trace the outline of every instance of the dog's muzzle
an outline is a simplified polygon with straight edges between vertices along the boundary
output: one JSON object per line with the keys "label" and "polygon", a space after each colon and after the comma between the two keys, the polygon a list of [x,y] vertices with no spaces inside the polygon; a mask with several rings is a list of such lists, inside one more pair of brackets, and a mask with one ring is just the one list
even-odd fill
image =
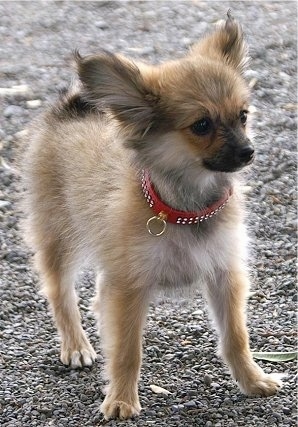
{"label": "dog's muzzle", "polygon": [[205,166],[210,170],[222,172],[234,172],[242,168],[251,163],[254,159],[254,155],[255,151],[253,146],[250,140],[245,136],[239,132],[231,131],[227,131],[225,135],[225,142],[220,149],[212,158],[208,158],[204,160]]}
{"label": "dog's muzzle", "polygon": [[254,158],[254,153],[255,151],[252,145],[246,145],[240,149],[238,155],[240,162],[244,164],[248,164],[252,162]]}

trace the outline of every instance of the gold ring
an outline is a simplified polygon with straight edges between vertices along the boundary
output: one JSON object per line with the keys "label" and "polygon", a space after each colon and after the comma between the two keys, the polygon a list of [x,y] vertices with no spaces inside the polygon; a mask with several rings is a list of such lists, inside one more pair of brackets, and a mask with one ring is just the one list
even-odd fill
{"label": "gold ring", "polygon": [[[166,221],[158,216],[153,216],[147,221],[146,226],[147,229],[150,235],[156,236],[160,236],[165,232],[167,223],[166,222]],[[152,229],[157,226],[157,228],[160,228],[160,231]]]}

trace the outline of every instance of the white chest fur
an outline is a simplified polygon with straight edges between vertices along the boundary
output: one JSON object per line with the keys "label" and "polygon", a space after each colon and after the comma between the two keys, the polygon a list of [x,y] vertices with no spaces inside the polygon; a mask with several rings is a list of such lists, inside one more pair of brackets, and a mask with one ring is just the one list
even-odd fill
{"label": "white chest fur", "polygon": [[219,271],[229,271],[232,267],[232,260],[238,259],[242,265],[246,259],[246,252],[247,240],[245,228],[240,224],[227,227],[225,226],[220,226],[204,235],[204,234],[195,235],[187,226],[174,226],[168,231],[169,233],[159,237],[152,237],[143,247],[139,256],[142,263],[142,268],[147,281],[149,281],[151,286],[160,288],[166,292],[168,291],[183,290],[193,286],[200,287],[207,281],[216,276]]}

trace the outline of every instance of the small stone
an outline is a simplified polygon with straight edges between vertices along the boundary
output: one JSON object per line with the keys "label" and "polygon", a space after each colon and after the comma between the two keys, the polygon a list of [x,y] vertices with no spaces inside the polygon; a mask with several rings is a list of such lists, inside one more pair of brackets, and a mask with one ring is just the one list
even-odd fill
{"label": "small stone", "polygon": [[46,416],[50,416],[52,413],[52,409],[49,407],[43,406],[45,407],[40,407],[39,410],[39,412],[48,415]]}
{"label": "small stone", "polygon": [[151,417],[156,417],[156,412],[153,410],[146,410],[146,416]]}
{"label": "small stone", "polygon": [[230,398],[226,397],[223,402],[224,404],[228,406],[233,404],[232,400]]}
{"label": "small stone", "polygon": [[153,392],[157,394],[162,394],[166,395],[171,394],[169,391],[162,387],[157,386],[153,384],[151,384],[150,387]]}
{"label": "small stone", "polygon": [[210,386],[216,389],[219,389],[220,387],[220,385],[218,383],[214,382],[213,382],[209,385],[212,385]]}
{"label": "small stone", "polygon": [[197,309],[199,310],[194,310],[196,311],[192,312],[192,316],[197,317],[202,317],[204,314],[203,310]]}
{"label": "small stone", "polygon": [[207,374],[205,374],[204,379],[204,384],[209,387],[210,387],[210,386],[212,382],[212,378]]}
{"label": "small stone", "polygon": [[9,88],[0,88],[0,96],[8,96],[23,95],[28,93],[29,91],[29,87],[26,85],[16,85]]}
{"label": "small stone", "polygon": [[22,107],[14,105],[9,105],[4,111],[3,113],[4,117],[9,118],[15,116],[15,117],[19,117],[23,116],[24,112],[24,110]]}
{"label": "small stone", "polygon": [[196,408],[197,406],[196,402],[192,400],[191,401],[185,402],[184,405],[186,408]]}
{"label": "small stone", "polygon": [[12,204],[8,201],[2,200],[0,200],[0,209],[5,208],[10,206]]}
{"label": "small stone", "polygon": [[279,413],[275,412],[273,412],[272,415],[274,417],[279,421],[283,420],[282,419],[281,415]]}
{"label": "small stone", "polygon": [[33,100],[28,100],[26,103],[27,107],[31,109],[34,109],[40,107],[42,103],[41,100],[37,99]]}
{"label": "small stone", "polygon": [[109,26],[107,22],[103,20],[100,20],[96,21],[94,25],[98,28],[103,29],[103,30],[108,28]]}
{"label": "small stone", "polygon": [[198,395],[198,391],[194,389],[190,389],[189,391],[188,389],[188,394],[190,397],[193,396],[197,396]]}

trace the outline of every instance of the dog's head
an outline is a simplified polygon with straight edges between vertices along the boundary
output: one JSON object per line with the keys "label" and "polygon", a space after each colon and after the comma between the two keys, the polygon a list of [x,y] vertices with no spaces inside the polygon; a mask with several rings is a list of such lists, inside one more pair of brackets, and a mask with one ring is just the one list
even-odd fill
{"label": "dog's head", "polygon": [[229,13],[226,22],[193,46],[189,53],[181,59],[167,62],[157,66],[151,66],[144,64],[137,64],[123,57],[106,52],[96,56],[82,57],[77,54],[78,73],[85,89],[85,96],[100,108],[109,109],[128,132],[127,145],[135,149],[144,167],[156,167],[165,170],[173,168],[186,169],[188,165],[199,166],[211,171],[230,172],[236,171],[252,161],[254,150],[246,134],[246,125],[248,110],[248,89],[243,78],[243,73],[247,58],[247,49],[241,29]]}

